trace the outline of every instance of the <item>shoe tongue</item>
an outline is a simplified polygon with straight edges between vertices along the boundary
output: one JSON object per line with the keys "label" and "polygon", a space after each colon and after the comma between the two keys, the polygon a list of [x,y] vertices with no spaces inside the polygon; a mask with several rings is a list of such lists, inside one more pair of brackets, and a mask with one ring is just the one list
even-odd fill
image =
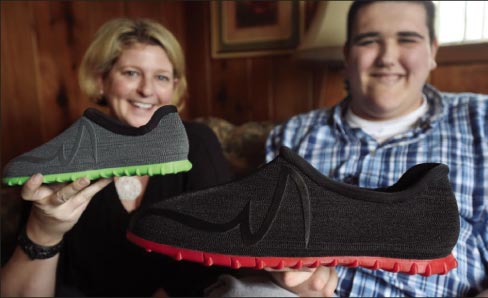
{"label": "shoe tongue", "polygon": [[289,157],[292,156],[296,156],[297,154],[290,149],[291,148],[285,146],[281,146],[279,150],[279,154],[285,157],[285,156]]}
{"label": "shoe tongue", "polygon": [[295,152],[293,151],[289,148],[285,146],[281,146],[279,152],[279,156],[280,156],[285,159],[292,164],[303,170],[307,172],[318,172],[315,174],[319,174],[321,176],[323,175],[320,173],[311,165],[304,159]]}
{"label": "shoe tongue", "polygon": [[161,119],[161,118],[167,114],[177,112],[177,110],[175,106],[171,105],[166,105],[159,108],[155,111],[153,115],[149,121],[146,125],[139,127],[141,128],[145,126],[147,126],[152,127],[157,125]]}
{"label": "shoe tongue", "polygon": [[91,118],[96,117],[107,117],[107,115],[101,111],[98,110],[94,108],[88,108],[84,111],[83,116],[84,116],[91,119]]}
{"label": "shoe tongue", "polygon": [[279,155],[291,162],[297,164],[295,163],[301,164],[306,163],[308,166],[308,162],[307,162],[299,155],[294,151],[288,147],[284,146],[281,146],[279,150]]}

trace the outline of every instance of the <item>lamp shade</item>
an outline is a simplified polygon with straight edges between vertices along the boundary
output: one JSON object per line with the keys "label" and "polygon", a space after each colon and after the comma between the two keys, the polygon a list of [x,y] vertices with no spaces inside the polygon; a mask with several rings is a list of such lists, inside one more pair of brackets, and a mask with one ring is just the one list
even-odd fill
{"label": "lamp shade", "polygon": [[320,1],[317,8],[316,14],[309,29],[306,34],[297,50],[296,55],[298,59],[328,62],[338,62],[343,61],[343,57],[342,48],[346,40],[346,31],[347,13],[351,4],[354,1]]}

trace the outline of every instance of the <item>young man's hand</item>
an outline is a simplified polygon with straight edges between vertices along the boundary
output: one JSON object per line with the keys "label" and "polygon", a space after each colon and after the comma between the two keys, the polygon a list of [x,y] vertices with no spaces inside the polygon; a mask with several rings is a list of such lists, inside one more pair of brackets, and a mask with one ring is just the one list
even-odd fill
{"label": "young man's hand", "polygon": [[332,297],[337,286],[338,280],[337,272],[334,267],[327,267],[321,266],[317,268],[287,271],[270,271],[270,274],[277,283],[284,288],[302,297]]}

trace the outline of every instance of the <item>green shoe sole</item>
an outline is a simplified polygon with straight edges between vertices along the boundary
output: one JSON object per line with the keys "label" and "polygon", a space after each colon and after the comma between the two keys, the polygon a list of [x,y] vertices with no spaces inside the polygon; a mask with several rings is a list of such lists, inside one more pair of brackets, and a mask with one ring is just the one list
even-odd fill
{"label": "green shoe sole", "polygon": [[[157,175],[176,174],[176,173],[189,171],[192,167],[191,161],[186,160],[179,160],[181,161],[176,161],[151,165],[143,165],[124,167],[99,169],[68,173],[62,173],[43,175],[44,180],[43,183],[57,183],[74,181],[79,178],[86,177],[91,180],[95,180],[101,178],[105,178],[123,176],[142,176],[146,175],[150,176]],[[2,182],[9,186],[22,185],[31,177],[27,176],[22,177],[13,177],[3,178]]]}

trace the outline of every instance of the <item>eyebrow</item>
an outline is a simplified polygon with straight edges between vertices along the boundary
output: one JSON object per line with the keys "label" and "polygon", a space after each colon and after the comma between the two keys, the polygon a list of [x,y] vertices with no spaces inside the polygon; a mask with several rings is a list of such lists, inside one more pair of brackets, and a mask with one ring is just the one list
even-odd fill
{"label": "eyebrow", "polygon": [[[367,33],[363,33],[359,34],[353,38],[353,42],[356,43],[363,39],[368,38],[376,38],[380,36],[380,32],[365,32]],[[424,36],[414,31],[402,31],[397,33],[398,38],[399,37],[413,37],[421,39],[424,39]]]}
{"label": "eyebrow", "polygon": [[357,43],[359,41],[366,38],[376,37],[380,36],[379,32],[366,32],[368,33],[363,33],[356,35],[353,39],[353,43]]}
{"label": "eyebrow", "polygon": [[424,36],[414,31],[403,31],[396,34],[400,37],[415,37],[420,39],[424,39]]}
{"label": "eyebrow", "polygon": [[[142,69],[141,67],[136,65],[130,64],[125,64],[127,65],[123,65],[119,66],[119,68],[123,69],[125,68],[129,68]],[[168,73],[173,73],[173,70],[168,69],[164,68],[158,68],[160,69],[156,69],[155,72]]]}

